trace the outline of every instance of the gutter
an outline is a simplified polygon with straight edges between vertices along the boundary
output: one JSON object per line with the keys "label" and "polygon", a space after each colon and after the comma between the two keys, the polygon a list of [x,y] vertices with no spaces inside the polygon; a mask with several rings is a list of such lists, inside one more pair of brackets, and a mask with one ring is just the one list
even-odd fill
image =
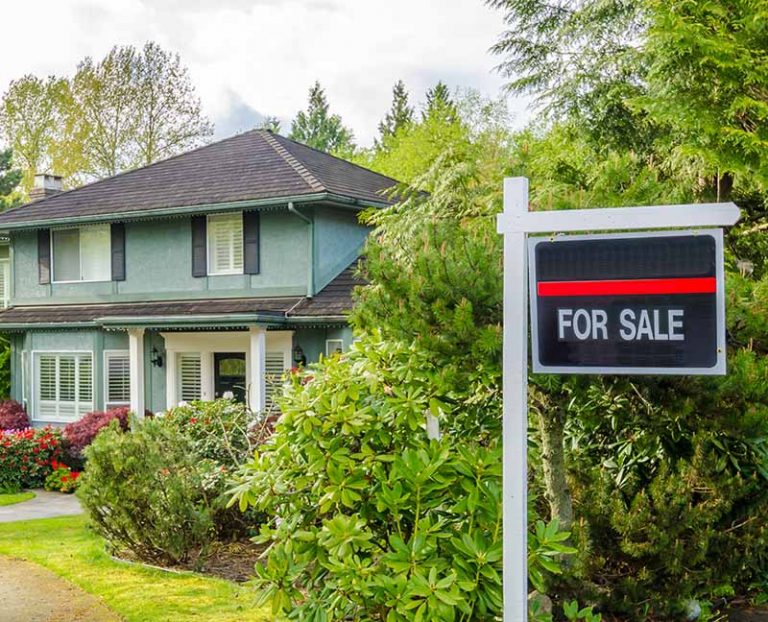
{"label": "gutter", "polygon": [[314,259],[315,235],[314,220],[299,212],[291,201],[287,204],[288,211],[303,220],[309,225],[308,236],[309,240],[308,249],[308,263],[307,286],[307,298],[313,298],[314,294]]}

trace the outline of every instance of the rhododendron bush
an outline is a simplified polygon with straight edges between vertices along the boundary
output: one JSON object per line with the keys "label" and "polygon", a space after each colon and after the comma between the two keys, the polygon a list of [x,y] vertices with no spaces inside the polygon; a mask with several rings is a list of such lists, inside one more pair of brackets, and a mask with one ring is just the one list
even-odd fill
{"label": "rhododendron bush", "polygon": [[2,400],[0,403],[0,430],[17,430],[29,427],[30,421],[24,408],[20,403],[13,400]]}
{"label": "rhododendron bush", "polygon": [[62,442],[60,430],[47,427],[40,429],[29,428],[24,430],[0,432],[0,491],[15,491],[25,488],[41,487],[52,469],[51,462],[61,458],[62,450]]}

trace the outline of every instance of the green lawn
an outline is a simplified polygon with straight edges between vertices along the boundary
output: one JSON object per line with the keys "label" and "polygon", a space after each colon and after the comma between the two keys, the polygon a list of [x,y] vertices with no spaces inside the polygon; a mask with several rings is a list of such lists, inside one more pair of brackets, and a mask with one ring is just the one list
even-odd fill
{"label": "green lawn", "polygon": [[4,506],[11,505],[32,499],[36,495],[32,492],[21,492],[19,493],[12,493],[0,494],[0,506]]}
{"label": "green lawn", "polygon": [[103,540],[86,528],[86,517],[76,516],[0,524],[0,554],[26,559],[44,566],[88,592],[101,598],[105,603],[128,622],[170,622],[193,621],[220,622],[265,622],[272,619],[268,609],[258,609],[253,605],[254,595],[252,589],[225,581],[192,574],[179,575],[113,561],[104,551]]}

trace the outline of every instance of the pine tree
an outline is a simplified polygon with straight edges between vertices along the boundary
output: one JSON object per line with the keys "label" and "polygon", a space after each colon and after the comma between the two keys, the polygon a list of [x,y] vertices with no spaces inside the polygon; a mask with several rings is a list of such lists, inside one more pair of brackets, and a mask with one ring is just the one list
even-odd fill
{"label": "pine tree", "polygon": [[380,122],[378,127],[380,135],[376,145],[383,143],[387,138],[396,134],[398,130],[409,125],[413,122],[413,107],[409,105],[408,100],[409,97],[408,92],[402,80],[399,80],[393,87],[393,91],[392,103],[390,109],[386,114],[384,120]]}
{"label": "pine tree", "polygon": [[309,90],[309,101],[307,110],[298,113],[291,127],[290,138],[322,151],[348,155],[354,148],[352,131],[344,126],[340,116],[336,114],[330,114],[329,107],[324,90],[318,81]]}
{"label": "pine tree", "polygon": [[458,111],[456,103],[451,96],[450,92],[446,84],[440,80],[435,86],[427,90],[426,97],[426,107],[422,114],[424,120],[437,116],[442,118],[446,121],[451,122],[458,119]]}

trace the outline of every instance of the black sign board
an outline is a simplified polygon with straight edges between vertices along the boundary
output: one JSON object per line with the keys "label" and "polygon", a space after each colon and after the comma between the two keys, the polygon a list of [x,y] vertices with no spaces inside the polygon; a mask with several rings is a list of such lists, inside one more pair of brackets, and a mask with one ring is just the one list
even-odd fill
{"label": "black sign board", "polygon": [[548,237],[529,238],[530,284],[534,372],[598,374],[690,374],[712,375],[725,373],[725,344],[722,230],[707,231]]}

